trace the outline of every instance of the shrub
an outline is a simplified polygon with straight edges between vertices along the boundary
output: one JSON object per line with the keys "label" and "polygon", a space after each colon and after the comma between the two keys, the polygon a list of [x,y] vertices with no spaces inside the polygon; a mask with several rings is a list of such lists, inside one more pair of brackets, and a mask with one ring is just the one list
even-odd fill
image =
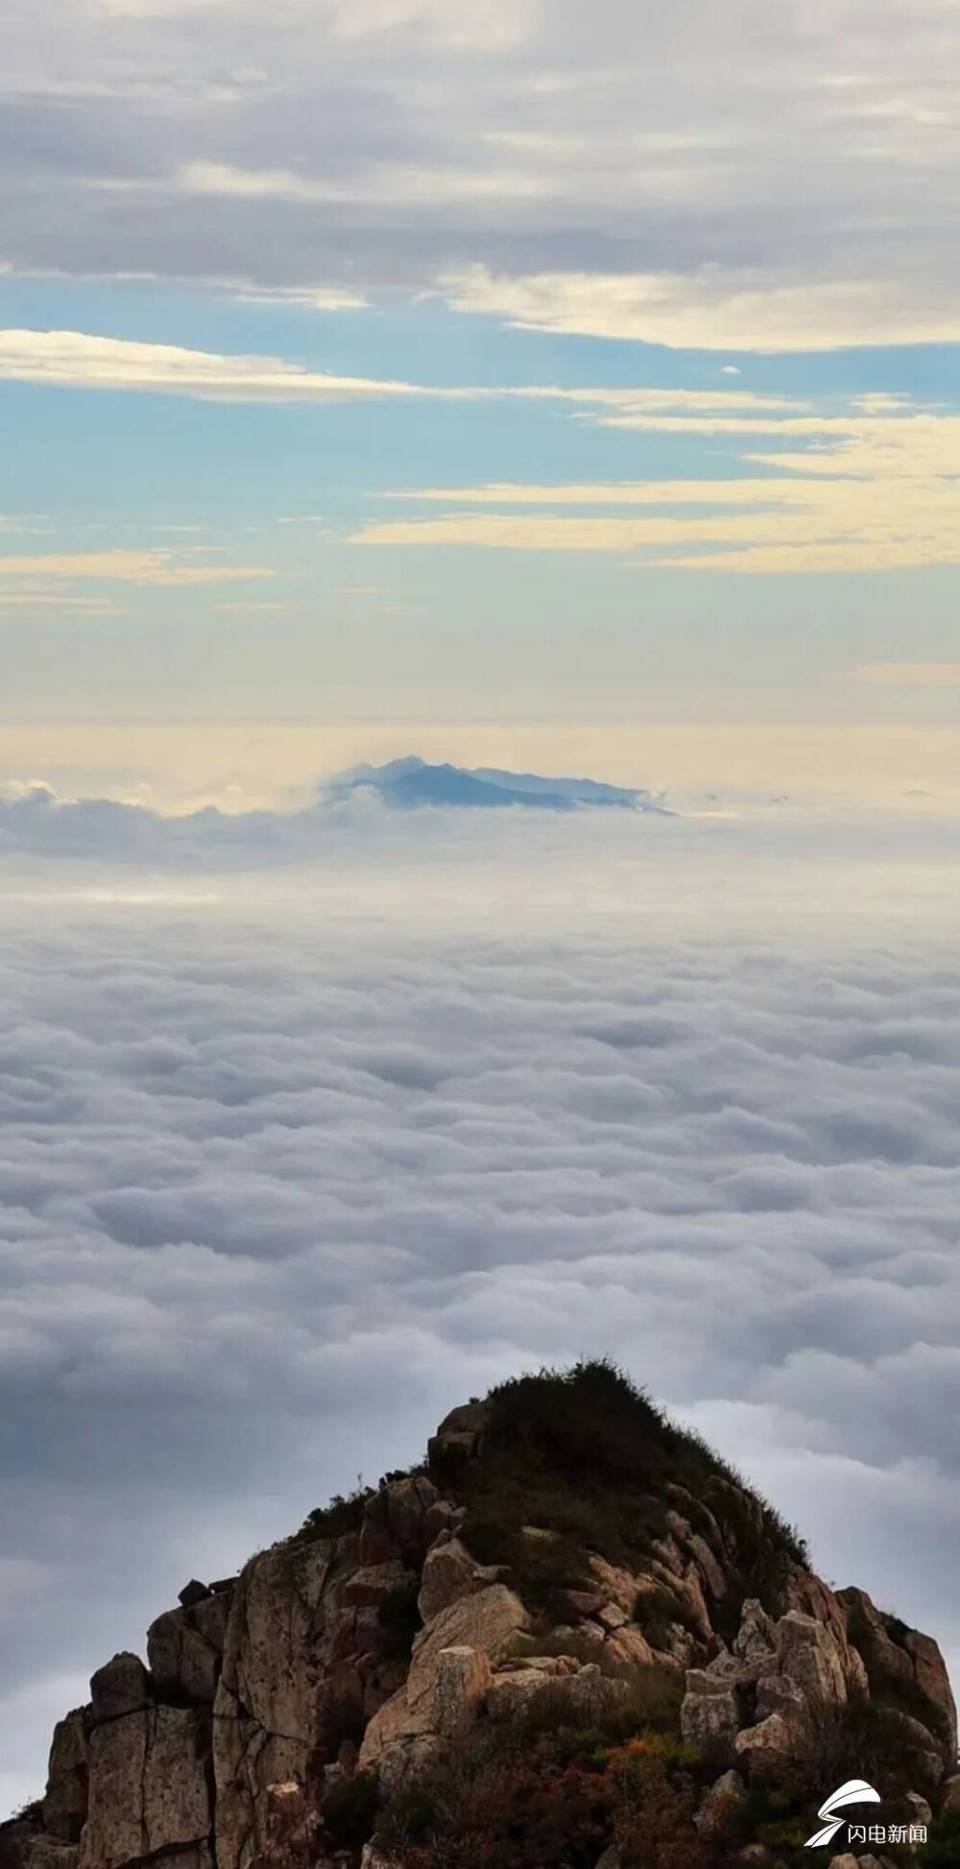
{"label": "shrub", "polygon": [[955,1869],[960,1859],[960,1812],[952,1811],[944,1813],[933,1822],[926,1847],[922,1849],[920,1857],[925,1869]]}
{"label": "shrub", "polygon": [[368,1772],[357,1772],[352,1776],[343,1778],[325,1793],[323,1804],[323,1824],[335,1847],[344,1849],[359,1848],[369,1839],[373,1829],[379,1802],[379,1793],[376,1775]]}
{"label": "shrub", "polygon": [[[626,1869],[709,1869],[691,1820],[698,1793],[689,1769],[693,1756],[671,1736],[645,1731],[623,1744],[611,1744],[609,1730],[552,1723],[538,1731],[536,1706],[503,1727],[480,1726],[466,1743],[414,1787],[399,1790],[387,1803],[377,1826],[377,1842],[408,1869],[541,1869],[592,1869],[604,1849],[615,1842]],[[545,1695],[538,1710],[548,1712]]]}
{"label": "shrub", "polygon": [[824,1785],[840,1784],[854,1776],[882,1786],[886,1798],[902,1797],[912,1787],[914,1775],[909,1752],[905,1749],[899,1722],[882,1704],[858,1696],[842,1707],[834,1704],[810,1707],[800,1721],[795,1742],[793,1783],[802,1794],[819,1802]]}
{"label": "shrub", "polygon": [[[565,1591],[583,1582],[587,1555],[592,1550],[627,1568],[643,1564],[654,1540],[665,1532],[669,1487],[679,1485],[694,1496],[692,1515],[709,1524],[696,1503],[697,1495],[712,1503],[738,1548],[729,1614],[734,1618],[743,1595],[758,1595],[770,1608],[777,1608],[788,1561],[806,1563],[805,1546],[769,1505],[745,1488],[738,1475],[695,1434],[677,1426],[609,1362],[594,1360],[560,1373],[549,1369],[502,1384],[491,1392],[482,1459],[464,1466],[457,1492],[470,1511],[462,1535],[479,1561],[506,1564],[527,1603],[554,1616],[563,1613]],[[686,1612],[671,1599],[662,1616],[648,1610],[663,1636],[669,1620],[687,1621]],[[524,1526],[540,1527],[556,1534],[550,1542],[522,1536]]]}
{"label": "shrub", "polygon": [[292,1544],[303,1544],[326,1538],[334,1538],[359,1530],[363,1517],[364,1508],[374,1489],[358,1485],[354,1492],[348,1495],[335,1494],[327,1506],[314,1508],[307,1516],[299,1531],[288,1541]]}

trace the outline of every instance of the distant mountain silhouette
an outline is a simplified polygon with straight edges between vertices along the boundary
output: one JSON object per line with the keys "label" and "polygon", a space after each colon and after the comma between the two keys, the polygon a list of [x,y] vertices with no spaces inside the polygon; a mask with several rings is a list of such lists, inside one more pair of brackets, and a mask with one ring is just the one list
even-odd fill
{"label": "distant mountain silhouette", "polygon": [[502,807],[511,805],[559,811],[601,806],[662,813],[666,810],[642,789],[622,788],[592,780],[511,772],[494,768],[464,769],[449,763],[431,764],[413,755],[380,766],[360,765],[335,776],[329,789],[335,798],[363,789],[375,792],[385,803],[404,809],[423,807]]}

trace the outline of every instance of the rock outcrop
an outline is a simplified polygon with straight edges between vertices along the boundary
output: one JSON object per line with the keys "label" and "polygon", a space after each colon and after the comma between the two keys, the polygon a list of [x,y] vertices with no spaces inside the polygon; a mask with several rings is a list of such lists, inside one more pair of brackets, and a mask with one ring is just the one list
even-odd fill
{"label": "rock outcrop", "polygon": [[643,1530],[613,1538],[605,1521],[591,1545],[588,1517],[577,1554],[563,1526],[491,1514],[501,1460],[514,1516],[527,1506],[489,1403],[472,1403],[448,1416],[430,1445],[430,1469],[387,1479],[377,1488],[312,1517],[297,1536],[253,1558],[236,1580],[210,1588],[194,1580],[148,1630],[146,1660],[119,1654],[93,1675],[89,1705],[66,1715],[54,1730],[43,1802],[0,1830],[0,1869],[140,1869],[155,1862],[181,1869],[323,1869],[331,1865],[388,1862],[376,1835],[337,1846],[327,1816],[353,1782],[356,1801],[415,1782],[475,1733],[498,1730],[543,1705],[558,1723],[598,1724],[628,1705],[636,1684],[657,1676],[679,1696],[681,1737],[719,1774],[697,1813],[697,1833],[710,1848],[754,1785],[784,1779],[813,1732],[873,1709],[909,1763],[914,1813],[960,1812],[956,1711],[937,1643],[880,1612],[861,1590],[831,1591],[773,1531],[766,1508],[722,1471],[708,1471],[696,1489],[676,1478],[631,1494],[624,1524]]}

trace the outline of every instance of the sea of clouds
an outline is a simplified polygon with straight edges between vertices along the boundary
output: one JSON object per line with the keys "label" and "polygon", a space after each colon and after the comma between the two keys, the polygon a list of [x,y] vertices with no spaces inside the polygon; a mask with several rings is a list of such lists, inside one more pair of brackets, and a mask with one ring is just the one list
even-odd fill
{"label": "sea of clouds", "polygon": [[144,1628],[192,1574],[224,1575],[331,1493],[415,1458],[444,1410],[509,1372],[606,1351],[740,1464],[810,1536],[818,1569],[839,1584],[856,1581],[960,1655],[954,1560],[960,1521],[960,1275],[956,1247],[960,1159],[960,972],[955,959],[953,826],[690,821],[620,815],[418,814],[414,820],[366,810],[309,860],[226,872],[77,857],[7,857],[3,866],[0,1188],[0,1804],[9,1807],[41,1787],[51,1721],[84,1697],[87,1674],[119,1646],[142,1647]]}

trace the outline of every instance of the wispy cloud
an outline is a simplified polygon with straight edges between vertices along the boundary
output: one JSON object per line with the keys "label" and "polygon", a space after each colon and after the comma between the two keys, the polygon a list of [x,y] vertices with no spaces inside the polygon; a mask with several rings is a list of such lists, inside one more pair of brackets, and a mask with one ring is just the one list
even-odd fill
{"label": "wispy cloud", "polygon": [[[339,204],[435,203],[439,201],[490,199],[538,200],[554,193],[553,180],[535,168],[510,170],[493,166],[475,168],[434,168],[410,162],[367,166],[338,180],[285,168],[255,169],[233,164],[196,161],[184,165],[168,180],[156,184],[162,189],[193,195]],[[124,188],[142,189],[153,184],[121,183]]]}
{"label": "wispy cloud", "polygon": [[0,555],[0,579],[88,580],[150,585],[185,586],[266,579],[275,575],[268,567],[224,563],[210,564],[198,559],[161,550],[116,549],[99,552],[61,553],[9,556]]}
{"label": "wispy cloud", "polygon": [[[510,550],[626,553],[647,550],[650,565],[760,573],[849,570],[960,562],[960,486],[955,467],[960,454],[960,416],[870,397],[857,400],[843,415],[717,417],[692,399],[686,412],[671,418],[640,410],[629,416],[600,415],[597,420],[645,428],[669,421],[678,432],[782,435],[784,450],[743,450],[744,467],[761,467],[762,477],[748,471],[738,477],[560,485],[496,483],[474,487],[428,488],[398,497],[453,505],[454,511],[437,516],[370,522],[351,535],[355,543],[384,546],[475,546]],[[818,443],[797,450],[796,440]]]}
{"label": "wispy cloud", "polygon": [[293,402],[426,397],[456,400],[481,396],[488,392],[310,371],[301,365],[270,356],[230,355],[70,331],[0,330],[0,379],[88,389],[122,390],[181,395],[205,400]]}

